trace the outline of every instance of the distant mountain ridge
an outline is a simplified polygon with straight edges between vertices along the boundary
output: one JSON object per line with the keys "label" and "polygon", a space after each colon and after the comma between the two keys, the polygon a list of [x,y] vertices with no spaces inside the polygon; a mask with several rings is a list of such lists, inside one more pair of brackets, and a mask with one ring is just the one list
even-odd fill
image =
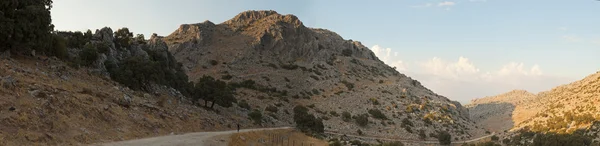
{"label": "distant mountain ridge", "polygon": [[[473,100],[470,104],[466,105],[471,113],[471,117],[478,117],[482,125],[488,125],[499,118],[508,119],[510,121],[504,121],[505,126],[509,122],[513,122],[513,125],[508,127],[489,127],[500,130],[517,129],[526,128],[538,132],[547,132],[570,133],[578,129],[587,128],[595,121],[600,121],[600,72],[588,76],[581,80],[568,84],[559,86],[547,91],[541,92],[537,94],[532,94],[525,91],[514,91],[496,96],[477,99]],[[505,105],[509,108],[497,109],[499,104]],[[499,114],[503,116],[493,116]]]}

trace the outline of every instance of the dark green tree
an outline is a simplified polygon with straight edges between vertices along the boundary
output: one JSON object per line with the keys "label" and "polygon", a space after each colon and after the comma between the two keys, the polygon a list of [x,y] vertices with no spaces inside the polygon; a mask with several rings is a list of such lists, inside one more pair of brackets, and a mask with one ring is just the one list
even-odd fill
{"label": "dark green tree", "polygon": [[441,145],[447,145],[451,144],[451,138],[452,138],[450,134],[446,131],[440,131],[442,132],[438,133],[438,140]]}
{"label": "dark green tree", "polygon": [[0,50],[3,51],[9,49],[13,52],[26,52],[33,49],[45,53],[54,48],[52,46],[53,38],[51,33],[55,27],[51,24],[52,18],[51,20],[50,10],[52,7],[52,0],[2,0],[0,4]]}
{"label": "dark green tree", "polygon": [[125,27],[120,29],[119,29],[114,33],[115,41],[115,45],[119,48],[123,49],[130,48],[131,45],[133,41],[133,33],[129,31],[129,29]]}
{"label": "dark green tree", "polygon": [[323,119],[317,118],[313,115],[309,113],[307,108],[303,106],[299,105],[294,107],[294,115],[293,117],[296,124],[296,128],[300,129],[302,132],[316,134],[320,134],[324,133],[324,126],[322,120]]}

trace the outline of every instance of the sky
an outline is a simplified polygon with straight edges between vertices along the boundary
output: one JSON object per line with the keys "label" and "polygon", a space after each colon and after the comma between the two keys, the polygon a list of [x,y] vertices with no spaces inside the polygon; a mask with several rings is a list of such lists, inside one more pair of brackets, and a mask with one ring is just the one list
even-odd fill
{"label": "sky", "polygon": [[549,90],[557,86],[579,80],[600,70],[600,1],[593,0],[400,0],[226,0],[87,0],[55,0],[51,13],[56,30],[84,31],[88,29],[94,30],[107,26],[115,29],[127,26],[131,31],[148,36],[153,33],[164,36],[168,35],[182,24],[198,23],[209,20],[215,23],[221,23],[246,10],[274,10],[279,13],[296,15],[308,27],[329,29],[348,39],[359,41],[372,50],[382,61],[391,66],[395,66],[399,72],[419,81],[432,91],[463,103],[467,103],[472,99],[495,95],[518,89],[536,93]]}

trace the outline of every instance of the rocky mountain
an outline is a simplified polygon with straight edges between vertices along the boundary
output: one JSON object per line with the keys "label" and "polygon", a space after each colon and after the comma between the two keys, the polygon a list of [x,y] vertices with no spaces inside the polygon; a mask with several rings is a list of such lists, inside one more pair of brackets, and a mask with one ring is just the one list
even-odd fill
{"label": "rocky mountain", "polygon": [[594,122],[600,120],[600,72],[598,72],[578,81],[568,84],[556,87],[549,91],[541,92],[537,94],[532,94],[525,91],[514,91],[500,95],[473,100],[470,104],[466,105],[469,109],[472,118],[488,128],[497,131],[507,130],[512,129],[513,131],[525,128],[535,132],[571,133],[579,129],[589,129]]}
{"label": "rocky mountain", "polygon": [[[303,105],[310,108],[310,112],[325,120],[325,130],[336,133],[410,139],[421,139],[418,133],[425,133],[423,138],[433,140],[437,131],[448,131],[458,140],[471,138],[484,133],[482,129],[477,128],[469,118],[468,110],[459,103],[437,94],[423,86],[417,81],[398,72],[378,59],[371,50],[359,42],[345,39],[332,31],[307,27],[294,15],[283,15],[273,11],[246,11],[218,25],[208,21],[196,24],[184,24],[171,34],[162,38],[177,61],[181,63],[191,82],[206,75],[232,83],[251,82],[253,87],[235,91],[238,99],[248,103],[251,108],[241,110],[239,115],[245,115],[255,108],[266,115],[263,120],[266,125],[293,125],[292,115],[290,112],[295,105]],[[355,120],[368,115],[368,125],[359,125]]]}

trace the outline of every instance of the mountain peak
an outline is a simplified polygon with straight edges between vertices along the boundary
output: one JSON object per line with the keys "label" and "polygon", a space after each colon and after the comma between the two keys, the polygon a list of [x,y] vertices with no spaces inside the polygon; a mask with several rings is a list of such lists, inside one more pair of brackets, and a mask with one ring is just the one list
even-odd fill
{"label": "mountain peak", "polygon": [[288,15],[282,15],[272,10],[252,10],[248,11],[245,11],[241,13],[240,13],[233,18],[224,22],[223,24],[227,24],[232,26],[237,27],[247,26],[257,22],[266,22],[272,24],[278,24],[279,22],[288,23],[293,25],[296,27],[303,26],[302,22],[295,16],[290,14]]}

